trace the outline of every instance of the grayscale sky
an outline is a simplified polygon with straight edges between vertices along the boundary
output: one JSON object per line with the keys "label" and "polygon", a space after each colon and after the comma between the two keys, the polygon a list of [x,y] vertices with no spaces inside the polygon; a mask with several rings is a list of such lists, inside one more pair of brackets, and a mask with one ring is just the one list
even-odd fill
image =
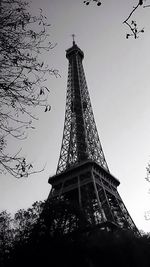
{"label": "grayscale sky", "polygon": [[139,229],[150,231],[150,221],[144,219],[144,212],[150,210],[150,196],[148,193],[150,186],[145,180],[147,163],[150,159],[150,57],[149,49],[150,43],[150,8],[144,9],[139,9],[134,16],[141,27],[145,26],[145,32],[136,40],[129,37],[128,41],[125,37],[128,30],[122,22],[127,17],[133,6],[138,1],[124,0],[102,0],[102,7],[97,7],[94,3],[88,6],[84,5],[82,0],[33,0],[31,4],[31,12],[38,13],[38,8],[42,8],[51,25],[50,32],[50,40],[58,45],[46,55],[42,55],[43,59],[53,68],[59,69],[61,77],[57,78],[50,76],[45,84],[50,89],[49,102],[52,107],[51,112],[44,113],[43,111],[37,110],[32,111],[39,116],[39,120],[34,123],[36,130],[29,131],[28,140],[15,144],[11,144],[10,150],[17,151],[22,146],[22,154],[31,160],[36,169],[42,169],[45,165],[45,170],[28,178],[18,180],[8,175],[1,175],[0,180],[0,210],[6,209],[12,213],[21,208],[28,208],[35,200],[42,200],[46,199],[50,191],[50,186],[48,183],[48,177],[55,174],[60,151],[63,131],[64,120],[66,88],[67,82],[68,61],[65,57],[65,50],[69,48],[72,44],[71,33],[76,34],[76,42],[80,48],[84,51],[85,57],[83,63],[95,118],[100,138],[108,165],[112,174],[120,180],[121,184],[118,190],[129,212]]}

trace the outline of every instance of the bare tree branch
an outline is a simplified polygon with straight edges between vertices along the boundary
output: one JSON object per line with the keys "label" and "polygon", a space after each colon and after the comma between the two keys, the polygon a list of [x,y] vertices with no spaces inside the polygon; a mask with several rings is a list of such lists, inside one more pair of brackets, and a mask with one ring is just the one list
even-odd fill
{"label": "bare tree branch", "polygon": [[26,178],[30,172],[31,173],[32,164],[27,163],[25,158],[21,156],[17,153],[13,155],[5,151],[9,151],[9,141],[10,137],[18,140],[27,138],[27,129],[33,128],[32,123],[33,120],[38,119],[32,114],[32,109],[41,106],[45,112],[50,110],[50,106],[47,100],[48,95],[50,91],[44,84],[46,80],[47,75],[53,75],[56,77],[59,75],[57,70],[50,68],[42,61],[40,56],[42,52],[48,52],[56,46],[49,41],[49,33],[50,24],[47,23],[47,19],[43,14],[42,9],[41,8],[38,16],[33,16],[29,11],[29,6],[27,2],[20,0],[1,0],[0,3],[0,82],[0,172],[8,172],[18,178],[25,176]]}
{"label": "bare tree branch", "polygon": [[102,3],[98,0],[84,0],[83,3],[86,3],[84,4],[88,5],[92,2],[90,1],[95,2],[96,2],[97,6],[100,6]]}
{"label": "bare tree branch", "polygon": [[[137,4],[129,14],[127,18],[122,22],[129,28],[130,32],[126,34],[126,37],[127,39],[131,36],[135,38],[136,40],[139,36],[139,34],[144,32],[144,28],[143,28],[139,30],[137,26],[137,24],[135,20],[131,20],[131,19],[133,15],[140,6],[144,7],[142,8],[150,7],[150,5],[144,5],[144,1],[146,2],[146,0],[142,0],[138,0]],[[83,3],[87,5],[88,5],[92,2],[94,2],[99,6],[101,6],[102,3],[98,0],[84,0]]]}
{"label": "bare tree branch", "polygon": [[128,16],[128,17],[122,22],[128,26],[126,27],[130,27],[129,28],[131,32],[132,33],[127,33],[126,36],[127,40],[130,36],[133,36],[136,40],[139,36],[139,33],[143,33],[144,32],[144,28],[143,28],[140,30],[139,31],[137,25],[136,21],[132,20],[131,19],[131,23],[130,20],[133,14],[139,7],[143,5],[143,0],[138,0],[138,2],[136,6],[134,7],[133,8],[133,9]]}

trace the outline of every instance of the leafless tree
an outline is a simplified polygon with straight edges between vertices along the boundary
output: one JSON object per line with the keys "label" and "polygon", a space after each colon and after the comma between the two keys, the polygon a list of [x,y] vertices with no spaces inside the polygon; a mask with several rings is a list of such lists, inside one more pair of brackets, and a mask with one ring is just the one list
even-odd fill
{"label": "leafless tree", "polygon": [[[144,28],[140,29],[139,28],[136,21],[132,19],[133,13],[135,13],[138,8],[143,7],[143,8],[150,7],[150,4],[146,4],[147,0],[138,0],[136,5],[134,6],[133,7],[133,8],[127,17],[123,22],[128,28],[129,29],[129,33],[126,34],[126,37],[127,39],[132,36],[133,37],[136,39],[139,37],[139,34],[144,32]],[[94,2],[98,5],[96,6],[101,6],[102,4],[102,2],[98,0],[84,0],[84,2],[87,6],[88,5],[92,2]]]}
{"label": "leafless tree", "polygon": [[10,155],[9,140],[12,138],[19,140],[26,139],[27,128],[32,128],[32,122],[35,118],[32,113],[33,107],[41,106],[45,112],[50,110],[50,106],[47,102],[47,97],[49,92],[48,88],[43,85],[47,74],[58,76],[58,71],[50,68],[41,61],[40,54],[44,51],[50,51],[55,45],[49,42],[49,36],[48,31],[50,26],[47,22],[46,18],[43,14],[42,10],[40,10],[38,16],[32,15],[29,11],[29,7],[28,3],[21,0],[0,0],[0,173],[7,172],[18,178],[25,176],[27,177],[32,171],[32,165],[27,163],[25,158],[20,156],[20,151]]}

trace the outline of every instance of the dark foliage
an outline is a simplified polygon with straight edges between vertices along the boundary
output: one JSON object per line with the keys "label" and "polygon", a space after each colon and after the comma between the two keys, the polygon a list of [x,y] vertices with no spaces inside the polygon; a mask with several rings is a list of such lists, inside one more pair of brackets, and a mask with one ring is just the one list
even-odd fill
{"label": "dark foliage", "polygon": [[[55,266],[76,267],[80,266],[85,267],[111,266],[120,267],[146,267],[150,266],[150,259],[149,255],[150,245],[150,235],[136,236],[131,232],[121,230],[109,231],[101,230],[98,228],[90,228],[92,230],[84,231],[79,234],[74,235],[72,239],[70,236],[60,234],[56,236],[51,233],[49,226],[51,223],[52,215],[45,225],[42,212],[44,203],[35,203],[32,208],[31,208],[26,211],[19,211],[17,217],[19,227],[19,233],[17,229],[15,235],[12,231],[10,225],[11,220],[9,215],[4,212],[1,216],[1,239],[3,236],[3,243],[0,248],[1,256],[1,267],[7,267],[14,266],[18,267],[23,266]],[[73,207],[64,208],[68,213],[68,215],[73,212]],[[78,214],[78,216],[82,218],[83,214]],[[4,244],[7,249],[3,250]],[[75,210],[73,214],[77,214]],[[11,232],[11,236],[7,234]]]}
{"label": "dark foliage", "polygon": [[145,267],[150,265],[149,252],[150,246],[149,242],[149,238],[142,237],[138,238],[129,233],[121,232],[117,232],[111,233],[99,231],[94,232],[91,232],[89,236],[85,235],[73,242],[62,238],[58,239],[52,238],[48,233],[41,237],[37,236],[32,239],[27,243],[19,244],[15,248],[12,255],[5,266],[20,266],[20,263],[23,263],[28,266],[42,266],[46,265],[53,266],[84,266],[88,267],[93,266],[95,267],[100,266],[106,266],[127,267],[131,266],[136,267]]}

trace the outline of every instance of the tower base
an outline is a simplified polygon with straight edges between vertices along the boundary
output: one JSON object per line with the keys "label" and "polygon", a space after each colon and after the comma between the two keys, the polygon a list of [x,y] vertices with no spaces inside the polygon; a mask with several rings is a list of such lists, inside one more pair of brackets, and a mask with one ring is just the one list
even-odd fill
{"label": "tower base", "polygon": [[50,213],[53,217],[53,228],[58,229],[65,234],[73,232],[80,229],[82,230],[88,227],[99,226],[100,228],[104,227],[108,228],[108,225],[113,227],[117,227],[128,230],[132,230],[133,232],[138,233],[138,229],[137,229],[124,204],[117,190],[117,186],[121,183],[117,179],[108,172],[98,164],[94,162],[90,161],[86,161],[79,165],[73,167],[64,172],[49,178],[49,182],[52,186],[48,201],[55,203],[54,211]]}

